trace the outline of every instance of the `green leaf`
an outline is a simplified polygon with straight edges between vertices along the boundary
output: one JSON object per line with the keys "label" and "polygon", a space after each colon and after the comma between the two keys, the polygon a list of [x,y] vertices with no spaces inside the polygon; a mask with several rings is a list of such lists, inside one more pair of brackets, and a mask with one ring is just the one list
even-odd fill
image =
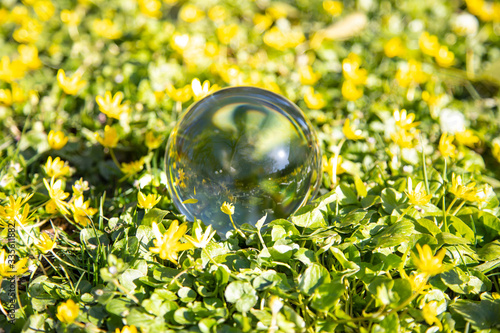
{"label": "green leaf", "polygon": [[390,247],[398,245],[409,240],[409,236],[414,232],[414,224],[410,220],[404,219],[402,221],[398,222],[391,226],[385,228],[378,234],[373,238],[373,242],[375,243],[377,247],[382,248]]}
{"label": "green leaf", "polygon": [[480,249],[477,252],[481,260],[487,261],[492,260],[499,258],[500,258],[500,240],[496,240],[494,241],[489,243],[485,245]]}
{"label": "green leaf", "polygon": [[461,315],[466,321],[470,322],[472,327],[477,330],[484,330],[496,328],[500,327],[500,300],[490,301],[492,300],[483,300],[479,302],[475,302],[463,300],[459,300],[450,307]]}
{"label": "green leaf", "polygon": [[394,280],[390,279],[387,277],[376,277],[368,284],[368,289],[373,296],[375,296],[376,301],[378,305],[383,305],[387,306],[394,300],[394,296],[391,290],[394,284]]}
{"label": "green leaf", "polygon": [[306,228],[315,229],[326,226],[326,222],[324,216],[326,213],[327,207],[330,203],[334,202],[337,198],[336,193],[332,192],[318,199],[320,201],[312,205],[305,206],[299,209],[291,218],[291,220],[295,225]]}
{"label": "green leaf", "polygon": [[304,265],[308,266],[314,262],[317,262],[313,251],[305,248],[299,248],[294,254],[294,258],[298,260],[304,264]]}
{"label": "green leaf", "polygon": [[142,277],[146,275],[142,272],[138,270],[134,269],[126,269],[118,278],[120,282],[126,289],[130,291],[134,291],[136,287],[136,285],[133,281]]}
{"label": "green leaf", "polygon": [[196,292],[190,288],[186,287],[181,287],[177,292],[178,297],[179,297],[182,302],[187,303],[191,302],[195,300],[197,296]]}
{"label": "green leaf", "polygon": [[45,325],[46,321],[48,318],[48,314],[46,313],[41,313],[39,314],[33,314],[29,316],[24,326],[23,333],[30,333],[45,332],[47,331]]}
{"label": "green leaf", "polygon": [[85,228],[80,231],[80,241],[85,244],[89,245],[90,249],[94,249],[98,246],[106,246],[110,244],[110,242],[108,236],[103,232],[99,230],[91,228]]}
{"label": "green leaf", "polygon": [[260,291],[263,290],[270,288],[276,285],[280,282],[281,282],[281,279],[275,270],[267,270],[258,276],[253,280],[252,284],[255,289]]}
{"label": "green leaf", "polygon": [[338,198],[339,203],[342,205],[352,205],[357,204],[359,203],[356,195],[352,189],[347,186],[343,184],[340,184],[340,185],[336,187],[335,192],[337,195],[336,199]]}
{"label": "green leaf", "polygon": [[387,214],[391,215],[394,210],[397,210],[400,215],[406,206],[405,201],[406,198],[401,193],[394,190],[395,189],[387,188],[381,191],[382,207]]}
{"label": "green leaf", "polygon": [[316,263],[312,263],[304,272],[299,279],[299,288],[301,292],[307,295],[311,295],[315,290],[317,288],[324,283],[329,283],[331,280],[329,273],[327,269],[321,265]]}
{"label": "green leaf", "polygon": [[175,310],[173,318],[177,323],[181,325],[185,325],[194,324],[195,320],[195,314],[190,309],[183,307],[181,307],[176,310]]}
{"label": "green leaf", "polygon": [[461,294],[479,294],[490,289],[491,287],[491,282],[481,273],[477,271],[468,274],[463,272],[460,268],[456,267],[448,271],[440,274],[441,279],[445,285],[455,292]]}
{"label": "green leaf", "polygon": [[441,231],[436,224],[436,223],[426,218],[421,218],[423,219],[419,219],[414,222],[415,226],[415,230],[422,233],[427,233],[433,236],[435,236],[440,233],[441,233]]}
{"label": "green leaf", "polygon": [[328,311],[331,307],[335,305],[337,300],[345,293],[346,289],[344,284],[340,282],[329,282],[321,285],[316,289],[314,291],[312,299],[311,306],[315,309],[319,311]]}
{"label": "green leaf", "polygon": [[163,210],[156,208],[151,208],[145,215],[141,223],[141,225],[147,226],[151,227],[153,222],[156,222],[158,225],[170,211]]}
{"label": "green leaf", "polygon": [[250,283],[241,281],[234,281],[229,284],[226,289],[224,294],[227,301],[231,303],[235,303],[237,310],[244,313],[248,312],[256,303],[258,299],[257,294],[255,290]]}
{"label": "green leaf", "polygon": [[438,247],[444,244],[452,245],[463,244],[469,244],[470,242],[468,240],[450,233],[446,232],[442,232],[442,233],[436,235],[436,239],[438,240]]}
{"label": "green leaf", "polygon": [[392,313],[386,316],[385,316],[383,320],[379,323],[374,325],[374,326],[371,332],[374,333],[385,333],[400,332],[400,322],[397,314],[396,313]]}
{"label": "green leaf", "polygon": [[366,209],[374,205],[381,203],[381,199],[380,196],[372,195],[367,195],[367,196],[361,199],[361,204],[364,209]]}
{"label": "green leaf", "polygon": [[133,304],[129,299],[121,298],[116,298],[109,301],[106,305],[106,311],[110,313],[120,317],[124,315],[129,312],[130,308]]}

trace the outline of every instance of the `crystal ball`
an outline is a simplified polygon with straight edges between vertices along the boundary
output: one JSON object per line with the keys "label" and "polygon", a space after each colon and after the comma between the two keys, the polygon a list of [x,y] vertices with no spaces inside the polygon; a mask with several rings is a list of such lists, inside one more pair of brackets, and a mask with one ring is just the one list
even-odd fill
{"label": "crystal ball", "polygon": [[233,87],[220,90],[194,103],[181,117],[172,131],[168,140],[165,159],[168,190],[176,208],[192,222],[196,218],[211,226],[223,236],[233,228],[229,217],[219,209],[226,202],[234,205],[233,221],[238,227],[245,223],[253,225],[267,214],[266,222],[279,218],[286,218],[313,197],[319,185],[321,172],[319,144],[314,129],[304,114],[294,103],[275,93],[255,87]]}

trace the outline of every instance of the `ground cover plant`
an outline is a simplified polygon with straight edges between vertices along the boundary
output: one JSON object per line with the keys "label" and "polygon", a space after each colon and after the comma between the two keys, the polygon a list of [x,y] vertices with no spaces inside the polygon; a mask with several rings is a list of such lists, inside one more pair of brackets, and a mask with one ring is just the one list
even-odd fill
{"label": "ground cover plant", "polygon": [[[3,0],[0,11],[0,332],[165,332],[181,330],[199,332],[471,332],[500,331],[500,222],[499,218],[500,142],[499,92],[500,78],[500,3],[480,0],[457,1],[276,1],[79,0]],[[220,208],[237,227],[223,239],[200,221],[188,221],[175,210],[167,191],[164,169],[165,141],[183,111],[193,102],[218,89],[238,85],[258,86],[281,94],[301,107],[316,129],[323,154],[322,182],[316,199],[290,217],[262,225],[233,220],[234,202],[225,202]]]}

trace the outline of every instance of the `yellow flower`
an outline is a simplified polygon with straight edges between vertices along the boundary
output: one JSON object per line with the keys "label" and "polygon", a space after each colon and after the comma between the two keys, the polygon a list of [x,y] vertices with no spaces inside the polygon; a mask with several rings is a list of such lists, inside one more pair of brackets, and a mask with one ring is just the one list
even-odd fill
{"label": "yellow flower", "polygon": [[10,21],[11,21],[16,24],[21,24],[27,19],[29,19],[29,12],[27,7],[22,5],[15,5],[11,10],[9,17]]}
{"label": "yellow flower", "polygon": [[115,329],[115,333],[137,333],[138,331],[136,327],[137,326],[132,325],[130,326],[124,326],[121,330],[118,328]]}
{"label": "yellow flower", "polygon": [[114,148],[117,146],[119,139],[117,132],[115,128],[108,125],[106,125],[104,131],[104,137],[101,137],[96,131],[94,134],[95,139],[102,145],[105,147],[110,148]]}
{"label": "yellow flower", "polygon": [[447,67],[451,66],[454,62],[455,57],[454,53],[448,50],[448,47],[444,46],[441,46],[435,56],[435,59],[438,64],[443,67]]}
{"label": "yellow flower", "polygon": [[61,303],[57,308],[57,313],[56,315],[58,319],[62,322],[66,324],[71,324],[75,321],[78,316],[79,312],[79,305],[74,302],[74,301],[70,299],[65,302]]}
{"label": "yellow flower", "polygon": [[306,85],[312,85],[316,83],[319,79],[322,76],[318,73],[314,72],[311,66],[307,65],[308,66],[303,66],[299,67],[298,71],[300,79],[301,84]]}
{"label": "yellow flower", "polygon": [[336,1],[326,0],[324,1],[323,2],[323,9],[328,13],[333,16],[338,16],[342,13],[343,7],[343,3],[340,1]]}
{"label": "yellow flower", "polygon": [[416,246],[419,254],[419,258],[414,258],[415,264],[418,270],[422,273],[429,275],[436,275],[441,273],[446,270],[442,262],[447,250],[442,247],[434,257],[430,246],[426,244],[422,247],[418,243]]}
{"label": "yellow flower", "polygon": [[112,97],[111,92],[106,90],[104,97],[100,95],[96,97],[96,101],[99,106],[99,110],[110,118],[119,119],[122,114],[128,110],[128,106],[125,104],[121,104],[124,97],[123,93],[119,91]]}
{"label": "yellow flower", "polygon": [[414,143],[414,133],[409,132],[404,129],[400,129],[396,132],[390,135],[393,142],[402,148],[412,148],[415,146]]}
{"label": "yellow flower", "polygon": [[219,86],[216,84],[211,86],[209,81],[205,80],[202,85],[200,79],[196,78],[192,80],[191,85],[192,93],[195,101],[197,101],[218,90]]}
{"label": "yellow flower", "polygon": [[52,149],[59,150],[63,148],[65,146],[68,141],[68,139],[62,131],[57,131],[51,130],[48,135],[48,141],[49,145]]}
{"label": "yellow flower", "polygon": [[321,109],[326,106],[326,102],[323,96],[324,95],[319,92],[314,92],[314,89],[311,87],[307,87],[306,91],[304,95],[304,100],[308,108],[311,109],[316,110]]}
{"label": "yellow flower", "polygon": [[440,139],[438,148],[441,153],[443,157],[454,157],[455,155],[456,146],[452,143],[454,139],[454,135],[448,136],[448,134],[447,133],[443,133]]}
{"label": "yellow flower", "polygon": [[413,122],[415,118],[415,114],[413,113],[407,114],[407,110],[403,109],[401,111],[397,110],[394,111],[393,116],[395,120],[398,127],[402,129],[409,130],[414,127],[418,126],[419,122]]}
{"label": "yellow flower", "polygon": [[411,286],[411,291],[419,293],[423,293],[425,289],[429,287],[427,284],[429,276],[425,273],[420,273],[412,272],[409,277],[403,270],[402,272],[403,278],[408,280]]}
{"label": "yellow flower", "polygon": [[187,34],[183,34],[181,35],[177,33],[175,33],[172,37],[170,41],[170,44],[174,50],[181,54],[188,48],[190,40],[190,36]]}
{"label": "yellow flower", "polygon": [[152,228],[153,233],[155,236],[154,243],[155,247],[148,248],[153,253],[159,254],[161,259],[167,259],[177,265],[178,252],[190,249],[194,246],[189,243],[179,243],[180,238],[184,236],[187,229],[187,225],[188,224],[184,223],[178,227],[178,220],[173,220],[168,230],[163,234],[161,233],[157,224],[153,221]]}
{"label": "yellow flower", "polygon": [[466,129],[458,133],[457,131],[455,134],[455,138],[460,144],[473,148],[476,144],[480,143],[480,139],[470,130]]}
{"label": "yellow flower", "polygon": [[265,15],[258,13],[256,13],[253,18],[254,27],[258,32],[262,32],[266,30],[273,24],[273,20],[269,15]]}
{"label": "yellow flower", "polygon": [[46,174],[51,178],[58,178],[65,177],[70,175],[70,168],[67,162],[64,161],[59,158],[61,157],[57,157],[54,159],[52,159],[52,156],[49,156],[43,168]]}
{"label": "yellow flower", "polygon": [[159,147],[163,141],[163,137],[160,135],[157,137],[155,137],[154,132],[150,131],[148,131],[145,136],[145,141],[146,145],[150,150],[155,149]]}
{"label": "yellow flower", "polygon": [[90,218],[97,213],[97,209],[90,207],[90,200],[84,201],[83,194],[74,199],[70,205],[70,208],[73,214],[74,221],[85,227],[91,222]]}
{"label": "yellow flower", "polygon": [[38,0],[33,4],[33,8],[38,17],[43,21],[47,21],[53,16],[55,11],[55,7],[54,6],[50,0]]}
{"label": "yellow flower", "polygon": [[17,42],[22,43],[31,44],[35,43],[38,39],[43,29],[42,24],[38,20],[31,18],[27,18],[22,21],[21,27],[15,30],[13,34],[13,37]]}
{"label": "yellow flower", "polygon": [[336,176],[345,172],[346,171],[342,166],[343,160],[342,156],[332,156],[328,160],[326,156],[322,156],[322,167],[324,172],[327,172],[330,178],[331,182],[335,183],[336,181]]}
{"label": "yellow flower", "polygon": [[189,23],[193,23],[198,21],[202,19],[205,15],[203,11],[198,8],[197,6],[191,4],[187,4],[183,6],[179,12],[179,17],[184,21]]}
{"label": "yellow flower", "polygon": [[34,45],[25,45],[23,44],[18,46],[18,50],[20,57],[21,62],[28,68],[32,70],[36,70],[42,66],[42,64],[38,56],[38,50],[36,46]]}
{"label": "yellow flower", "polygon": [[88,190],[89,190],[89,186],[88,182],[83,180],[83,178],[78,179],[80,180],[75,181],[74,185],[72,186],[73,194],[76,198],[84,194],[82,193]]}
{"label": "yellow flower", "polygon": [[222,212],[230,216],[234,214],[234,209],[235,209],[233,204],[231,203],[227,203],[225,200],[220,209],[221,209]]}
{"label": "yellow flower", "polygon": [[12,95],[10,90],[8,89],[0,89],[0,103],[4,105],[8,106],[12,105]]}
{"label": "yellow flower", "polygon": [[442,330],[442,325],[440,321],[437,317],[438,313],[438,302],[436,301],[432,301],[425,304],[422,309],[422,314],[427,324],[431,325],[431,326],[435,324],[439,327],[439,330]]}
{"label": "yellow flower", "polygon": [[52,215],[54,215],[58,213],[58,208],[55,202],[51,200],[50,200],[46,203],[45,208],[45,210],[47,214]]}
{"label": "yellow flower", "polygon": [[15,103],[19,103],[19,104],[24,102],[27,100],[27,96],[26,96],[24,91],[17,83],[13,82],[11,84],[11,88],[12,102]]}
{"label": "yellow flower", "polygon": [[57,235],[54,236],[54,239],[51,239],[49,235],[46,233],[42,233],[40,237],[39,238],[34,240],[35,245],[44,255],[48,252],[53,250],[56,244]]}
{"label": "yellow flower", "polygon": [[54,182],[55,178],[51,178],[50,184],[44,177],[43,181],[46,188],[48,192],[50,198],[50,202],[56,206],[61,213],[65,214],[69,214],[68,208],[68,203],[64,201],[69,195],[70,193],[64,192],[62,180],[60,179]]}
{"label": "yellow flower", "polygon": [[495,159],[500,163],[500,140],[496,140],[493,142],[492,149],[492,154]]}
{"label": "yellow flower", "polygon": [[65,24],[69,26],[78,26],[81,20],[80,15],[76,12],[65,9],[63,10],[62,10],[60,15],[61,21]]}
{"label": "yellow flower", "polygon": [[342,63],[343,75],[346,80],[352,81],[355,85],[364,84],[367,78],[367,70],[359,68],[361,64],[361,59],[358,55],[354,53],[350,53],[347,58],[344,59]]}
{"label": "yellow flower", "polygon": [[221,43],[226,45],[230,44],[231,40],[235,37],[239,30],[239,28],[237,24],[233,23],[234,24],[226,25],[222,25],[217,28],[216,33],[218,38]]}
{"label": "yellow flower", "polygon": [[110,19],[95,19],[93,22],[93,29],[97,35],[111,40],[120,38],[122,36],[122,32],[118,26],[113,23]]}
{"label": "yellow flower", "polygon": [[424,188],[424,184],[423,182],[419,182],[414,190],[412,184],[412,180],[409,176],[407,182],[407,191],[405,192],[409,200],[412,205],[425,205],[429,202],[432,197],[432,194],[427,194],[426,190]]}
{"label": "yellow flower", "polygon": [[144,209],[150,209],[154,207],[161,199],[161,196],[156,194],[152,194],[144,195],[140,190],[138,193],[138,207]]}
{"label": "yellow flower", "polygon": [[363,96],[363,91],[362,89],[358,89],[354,82],[350,80],[346,80],[345,82],[344,80],[341,90],[342,94],[345,99],[349,101],[355,101]]}
{"label": "yellow flower", "polygon": [[[9,202],[5,205],[0,207],[0,219],[5,220],[12,223],[19,223],[24,225],[28,223],[32,218],[28,217],[30,208],[30,206],[27,202],[34,194],[30,194],[23,198],[21,197],[15,198],[12,195],[8,197]],[[4,228],[8,225],[0,220],[0,226]]]}
{"label": "yellow flower", "polygon": [[452,185],[449,191],[453,194],[458,198],[470,201],[475,201],[476,195],[475,182],[470,183],[466,185],[463,184],[463,181],[461,176],[457,176],[454,172],[452,175]]}
{"label": "yellow flower", "polygon": [[284,51],[291,48],[294,48],[301,44],[305,39],[305,37],[302,31],[298,29],[293,30],[285,31],[280,30],[277,26],[274,26],[264,34],[263,39],[265,44],[280,51]]}
{"label": "yellow flower", "polygon": [[423,83],[427,81],[427,75],[423,71],[421,67],[422,65],[418,60],[410,59],[406,65],[398,69],[396,73],[396,79],[399,85],[403,87],[408,87],[412,85],[419,84]]}
{"label": "yellow flower", "polygon": [[419,40],[419,46],[423,53],[432,56],[436,56],[439,50],[440,46],[437,36],[433,35],[431,35],[427,32],[425,31],[420,35]]}
{"label": "yellow flower", "polygon": [[11,62],[8,56],[3,56],[0,62],[0,80],[10,83],[23,77],[24,77],[26,70],[26,65],[20,60],[15,60]]}
{"label": "yellow flower", "polygon": [[198,248],[204,248],[208,245],[215,234],[216,232],[214,229],[212,232],[212,226],[210,225],[207,227],[204,233],[200,225],[198,224],[194,230],[195,233],[195,237],[194,237],[187,235],[184,236],[192,245]]}
{"label": "yellow flower", "polygon": [[208,16],[210,19],[211,20],[215,22],[222,22],[226,19],[227,15],[227,11],[224,6],[218,5],[214,5],[216,6],[212,6],[208,12]]}
{"label": "yellow flower", "polygon": [[161,2],[157,0],[138,0],[139,10],[146,16],[153,18],[159,18],[162,16],[161,7]]}
{"label": "yellow flower", "polygon": [[364,139],[364,135],[363,137],[362,132],[360,129],[357,129],[357,130],[350,126],[350,120],[348,119],[346,119],[343,126],[342,130],[347,139],[356,141],[359,140]]}
{"label": "yellow flower", "polygon": [[80,89],[81,89],[86,85],[86,81],[82,80],[81,81],[82,75],[81,71],[77,71],[70,77],[66,77],[65,71],[63,69],[59,69],[57,74],[57,78],[59,85],[67,95],[76,95]]}
{"label": "yellow flower", "polygon": [[143,169],[144,163],[144,162],[143,158],[139,159],[140,160],[129,162],[131,163],[121,163],[121,165],[120,170],[124,173],[127,178],[133,175],[134,175]]}
{"label": "yellow flower", "polygon": [[172,84],[167,84],[167,86],[166,91],[169,97],[174,100],[174,101],[183,103],[188,101],[191,97],[192,92],[191,87],[192,86],[188,84],[181,88],[176,89]]}
{"label": "yellow flower", "polygon": [[397,37],[393,37],[395,38],[392,38],[384,44],[384,52],[386,56],[391,58],[396,57],[400,57],[406,54],[406,49],[402,42],[401,38]]}
{"label": "yellow flower", "polygon": [[0,253],[0,275],[4,277],[10,277],[16,275],[21,275],[28,270],[28,267],[25,267],[29,258],[23,258],[19,260],[14,264],[14,259],[11,255],[16,255],[10,251],[8,255],[5,250],[6,249],[2,249]]}
{"label": "yellow flower", "polygon": [[207,42],[205,45],[204,51],[204,55],[208,57],[209,58],[215,58],[219,53],[219,48],[217,44],[213,42]]}

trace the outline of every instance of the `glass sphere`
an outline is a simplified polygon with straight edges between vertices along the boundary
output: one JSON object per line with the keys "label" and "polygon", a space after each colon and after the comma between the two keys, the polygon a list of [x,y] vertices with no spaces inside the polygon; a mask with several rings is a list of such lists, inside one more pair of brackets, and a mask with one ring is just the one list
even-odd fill
{"label": "glass sphere", "polygon": [[233,220],[237,226],[246,223],[253,225],[267,213],[267,221],[287,217],[313,197],[319,185],[321,172],[319,144],[311,124],[297,106],[285,98],[269,91],[253,87],[233,87],[220,90],[193,104],[180,119],[171,133],[168,141],[165,160],[169,192],[176,208],[190,220],[201,219],[206,225],[211,224],[222,236],[233,228],[228,215],[224,214],[220,209],[224,202],[234,204]]}

